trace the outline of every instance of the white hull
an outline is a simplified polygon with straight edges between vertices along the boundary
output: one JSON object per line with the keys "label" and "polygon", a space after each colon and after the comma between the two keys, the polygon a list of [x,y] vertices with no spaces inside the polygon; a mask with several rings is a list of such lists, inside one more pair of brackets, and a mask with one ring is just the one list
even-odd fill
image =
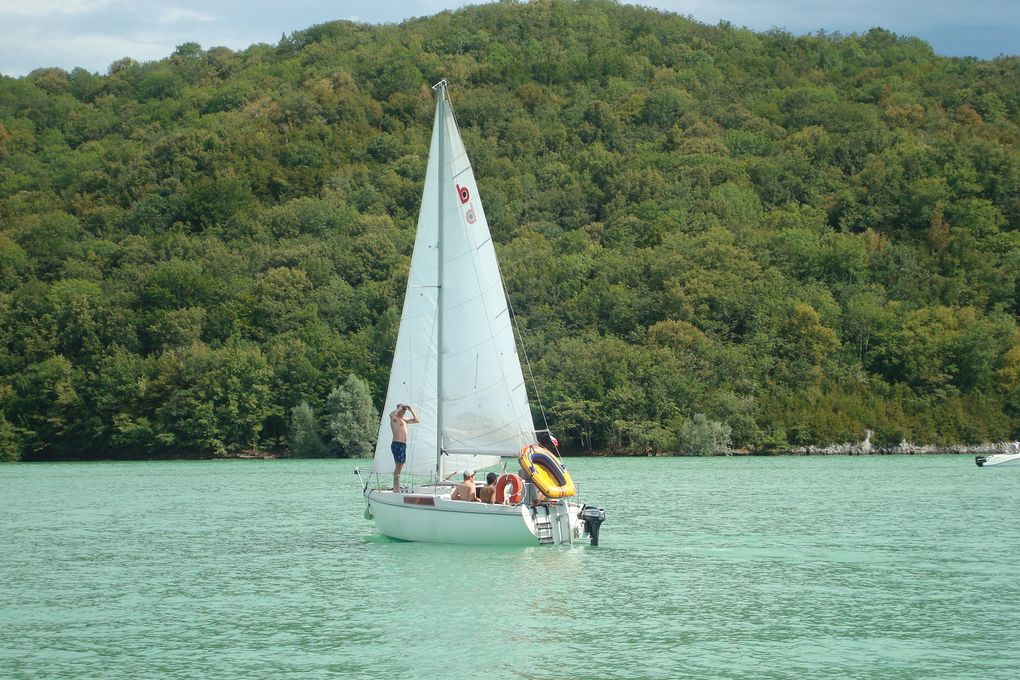
{"label": "white hull", "polygon": [[997,454],[985,457],[983,461],[978,464],[982,467],[997,466],[1020,466],[1020,453],[1015,453],[1011,454]]}
{"label": "white hull", "polygon": [[[394,538],[408,541],[476,545],[513,546],[532,546],[541,544],[539,533],[551,534],[552,544],[571,544],[581,538],[584,524],[578,517],[581,506],[575,503],[564,503],[533,509],[527,506],[494,505],[476,502],[451,501],[448,494],[435,495],[431,489],[399,494],[384,490],[365,491],[369,509],[381,534]],[[545,532],[540,531],[538,524],[544,524],[547,520],[550,525]]]}

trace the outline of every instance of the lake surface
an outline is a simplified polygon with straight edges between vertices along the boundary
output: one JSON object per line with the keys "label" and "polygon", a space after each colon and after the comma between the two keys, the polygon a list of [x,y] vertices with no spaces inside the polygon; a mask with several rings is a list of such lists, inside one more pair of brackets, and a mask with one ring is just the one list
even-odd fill
{"label": "lake surface", "polygon": [[0,466],[0,676],[12,678],[238,678],[242,677],[347,678],[819,678],[1016,678],[1020,664],[1020,520],[1020,469],[978,469],[970,456],[568,459],[584,499],[607,508],[599,547],[473,548],[394,542],[375,535],[374,524],[365,520],[354,460],[317,460],[22,464]]}

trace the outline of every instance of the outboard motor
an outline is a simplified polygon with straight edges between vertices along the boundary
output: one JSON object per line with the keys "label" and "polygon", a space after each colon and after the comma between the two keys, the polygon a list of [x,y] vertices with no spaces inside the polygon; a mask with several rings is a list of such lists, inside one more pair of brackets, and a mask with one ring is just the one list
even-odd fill
{"label": "outboard motor", "polygon": [[985,456],[976,456],[975,458],[975,462],[978,467],[983,467],[983,466],[987,459]]}
{"label": "outboard motor", "polygon": [[579,513],[579,518],[584,522],[586,535],[590,536],[592,546],[597,546],[599,542],[599,532],[601,524],[605,521],[606,517],[604,509],[600,507],[584,505]]}

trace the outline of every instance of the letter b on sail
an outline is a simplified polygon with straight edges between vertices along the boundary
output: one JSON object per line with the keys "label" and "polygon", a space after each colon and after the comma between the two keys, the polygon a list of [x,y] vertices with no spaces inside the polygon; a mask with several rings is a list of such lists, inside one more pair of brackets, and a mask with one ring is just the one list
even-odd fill
{"label": "letter b on sail", "polygon": [[471,194],[469,188],[458,184],[456,188],[462,205],[467,205],[467,209],[465,213],[465,219],[470,224],[474,224],[477,218],[472,204],[468,203],[471,199]]}

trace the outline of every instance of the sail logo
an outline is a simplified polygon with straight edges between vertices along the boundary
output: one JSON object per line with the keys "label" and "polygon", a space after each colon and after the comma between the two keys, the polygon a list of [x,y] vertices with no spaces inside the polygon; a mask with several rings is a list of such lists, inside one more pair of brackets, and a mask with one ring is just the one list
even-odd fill
{"label": "sail logo", "polygon": [[474,224],[476,220],[476,216],[473,208],[473,204],[470,203],[471,197],[471,193],[468,187],[457,185],[455,186],[462,206],[466,205],[467,209],[465,213],[465,219],[470,224]]}

